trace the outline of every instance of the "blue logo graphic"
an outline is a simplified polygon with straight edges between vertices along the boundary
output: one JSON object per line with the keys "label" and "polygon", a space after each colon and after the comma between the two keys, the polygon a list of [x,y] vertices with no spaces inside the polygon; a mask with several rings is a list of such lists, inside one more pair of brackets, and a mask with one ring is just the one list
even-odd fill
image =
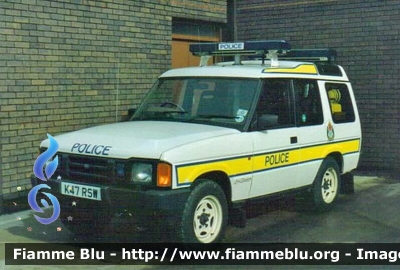
{"label": "blue logo graphic", "polygon": [[[53,205],[54,211],[51,217],[49,218],[43,218],[39,217],[36,215],[34,215],[37,220],[41,223],[47,225],[53,222],[57,219],[60,214],[60,206],[58,201],[56,197],[50,193],[42,192],[44,194],[49,198]],[[36,186],[29,192],[28,197],[28,201],[31,208],[37,212],[43,213],[44,212],[38,205],[36,201],[36,197],[39,189],[43,188],[47,188],[49,189],[51,188],[47,185],[45,184],[41,184]],[[41,203],[46,207],[44,208],[49,208],[49,206],[46,200],[45,199],[41,199]]]}
{"label": "blue logo graphic", "polygon": [[[39,156],[36,160],[34,164],[33,171],[36,177],[43,181],[47,181],[54,173],[58,165],[58,155],[51,161],[49,161],[53,155],[57,153],[59,146],[57,142],[51,135],[47,134],[50,142],[49,148]],[[60,213],[60,206],[59,202],[56,197],[49,193],[41,192],[48,197],[53,205],[54,212],[50,218],[42,218],[34,215],[37,220],[41,223],[47,225],[55,221],[59,217]],[[37,212],[43,213],[44,212],[38,205],[36,201],[37,194],[40,188],[46,188],[51,189],[48,185],[44,184],[40,184],[32,188],[28,195],[28,202],[31,208]],[[45,208],[49,208],[49,204],[45,199],[41,199],[41,202]],[[43,170],[46,174],[44,176]]]}

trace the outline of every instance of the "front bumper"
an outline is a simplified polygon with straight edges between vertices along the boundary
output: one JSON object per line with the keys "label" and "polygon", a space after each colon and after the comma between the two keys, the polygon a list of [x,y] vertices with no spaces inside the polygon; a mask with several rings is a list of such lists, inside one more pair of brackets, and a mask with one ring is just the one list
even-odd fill
{"label": "front bumper", "polygon": [[[52,189],[44,191],[52,194],[59,200],[61,211],[60,216],[61,220],[65,221],[72,216],[74,221],[81,220],[91,220],[104,223],[110,221],[110,223],[115,223],[117,229],[119,221],[128,222],[133,226],[142,227],[154,226],[155,221],[160,222],[162,219],[163,225],[172,226],[178,222],[182,216],[183,208],[190,192],[189,188],[174,190],[165,189],[153,190],[135,190],[129,187],[125,188],[77,182],[66,179],[61,181],[52,179],[46,182],[41,181],[32,175],[31,180],[33,186],[40,184],[47,184]],[[60,194],[61,182],[67,182],[72,184],[76,184],[101,187],[101,201],[99,201]]]}

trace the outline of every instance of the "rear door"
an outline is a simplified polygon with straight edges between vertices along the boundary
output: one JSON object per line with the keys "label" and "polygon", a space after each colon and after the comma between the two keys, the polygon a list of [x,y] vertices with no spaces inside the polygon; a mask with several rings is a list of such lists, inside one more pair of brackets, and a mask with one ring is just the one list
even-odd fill
{"label": "rear door", "polygon": [[294,79],[293,82],[294,90],[296,101],[296,111],[298,130],[298,142],[301,148],[299,155],[299,164],[298,168],[299,172],[298,185],[303,186],[308,185],[312,183],[317,173],[325,155],[324,151],[329,143],[327,132],[327,128],[329,124],[324,116],[323,103],[321,98],[323,93],[321,90],[317,80],[299,79]]}

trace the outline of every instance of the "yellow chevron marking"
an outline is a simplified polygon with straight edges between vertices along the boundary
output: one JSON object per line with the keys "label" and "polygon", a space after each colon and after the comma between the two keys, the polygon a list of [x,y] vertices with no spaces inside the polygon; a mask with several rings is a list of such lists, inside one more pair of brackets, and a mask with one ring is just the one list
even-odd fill
{"label": "yellow chevron marking", "polygon": [[314,64],[302,64],[293,68],[266,68],[261,72],[266,73],[291,73],[310,74],[318,74],[318,72]]}

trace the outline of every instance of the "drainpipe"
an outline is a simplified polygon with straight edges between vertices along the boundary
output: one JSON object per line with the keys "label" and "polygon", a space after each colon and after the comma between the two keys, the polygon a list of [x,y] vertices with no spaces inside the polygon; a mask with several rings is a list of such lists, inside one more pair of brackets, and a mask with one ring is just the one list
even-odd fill
{"label": "drainpipe", "polygon": [[233,27],[234,41],[237,41],[237,0],[233,0]]}

